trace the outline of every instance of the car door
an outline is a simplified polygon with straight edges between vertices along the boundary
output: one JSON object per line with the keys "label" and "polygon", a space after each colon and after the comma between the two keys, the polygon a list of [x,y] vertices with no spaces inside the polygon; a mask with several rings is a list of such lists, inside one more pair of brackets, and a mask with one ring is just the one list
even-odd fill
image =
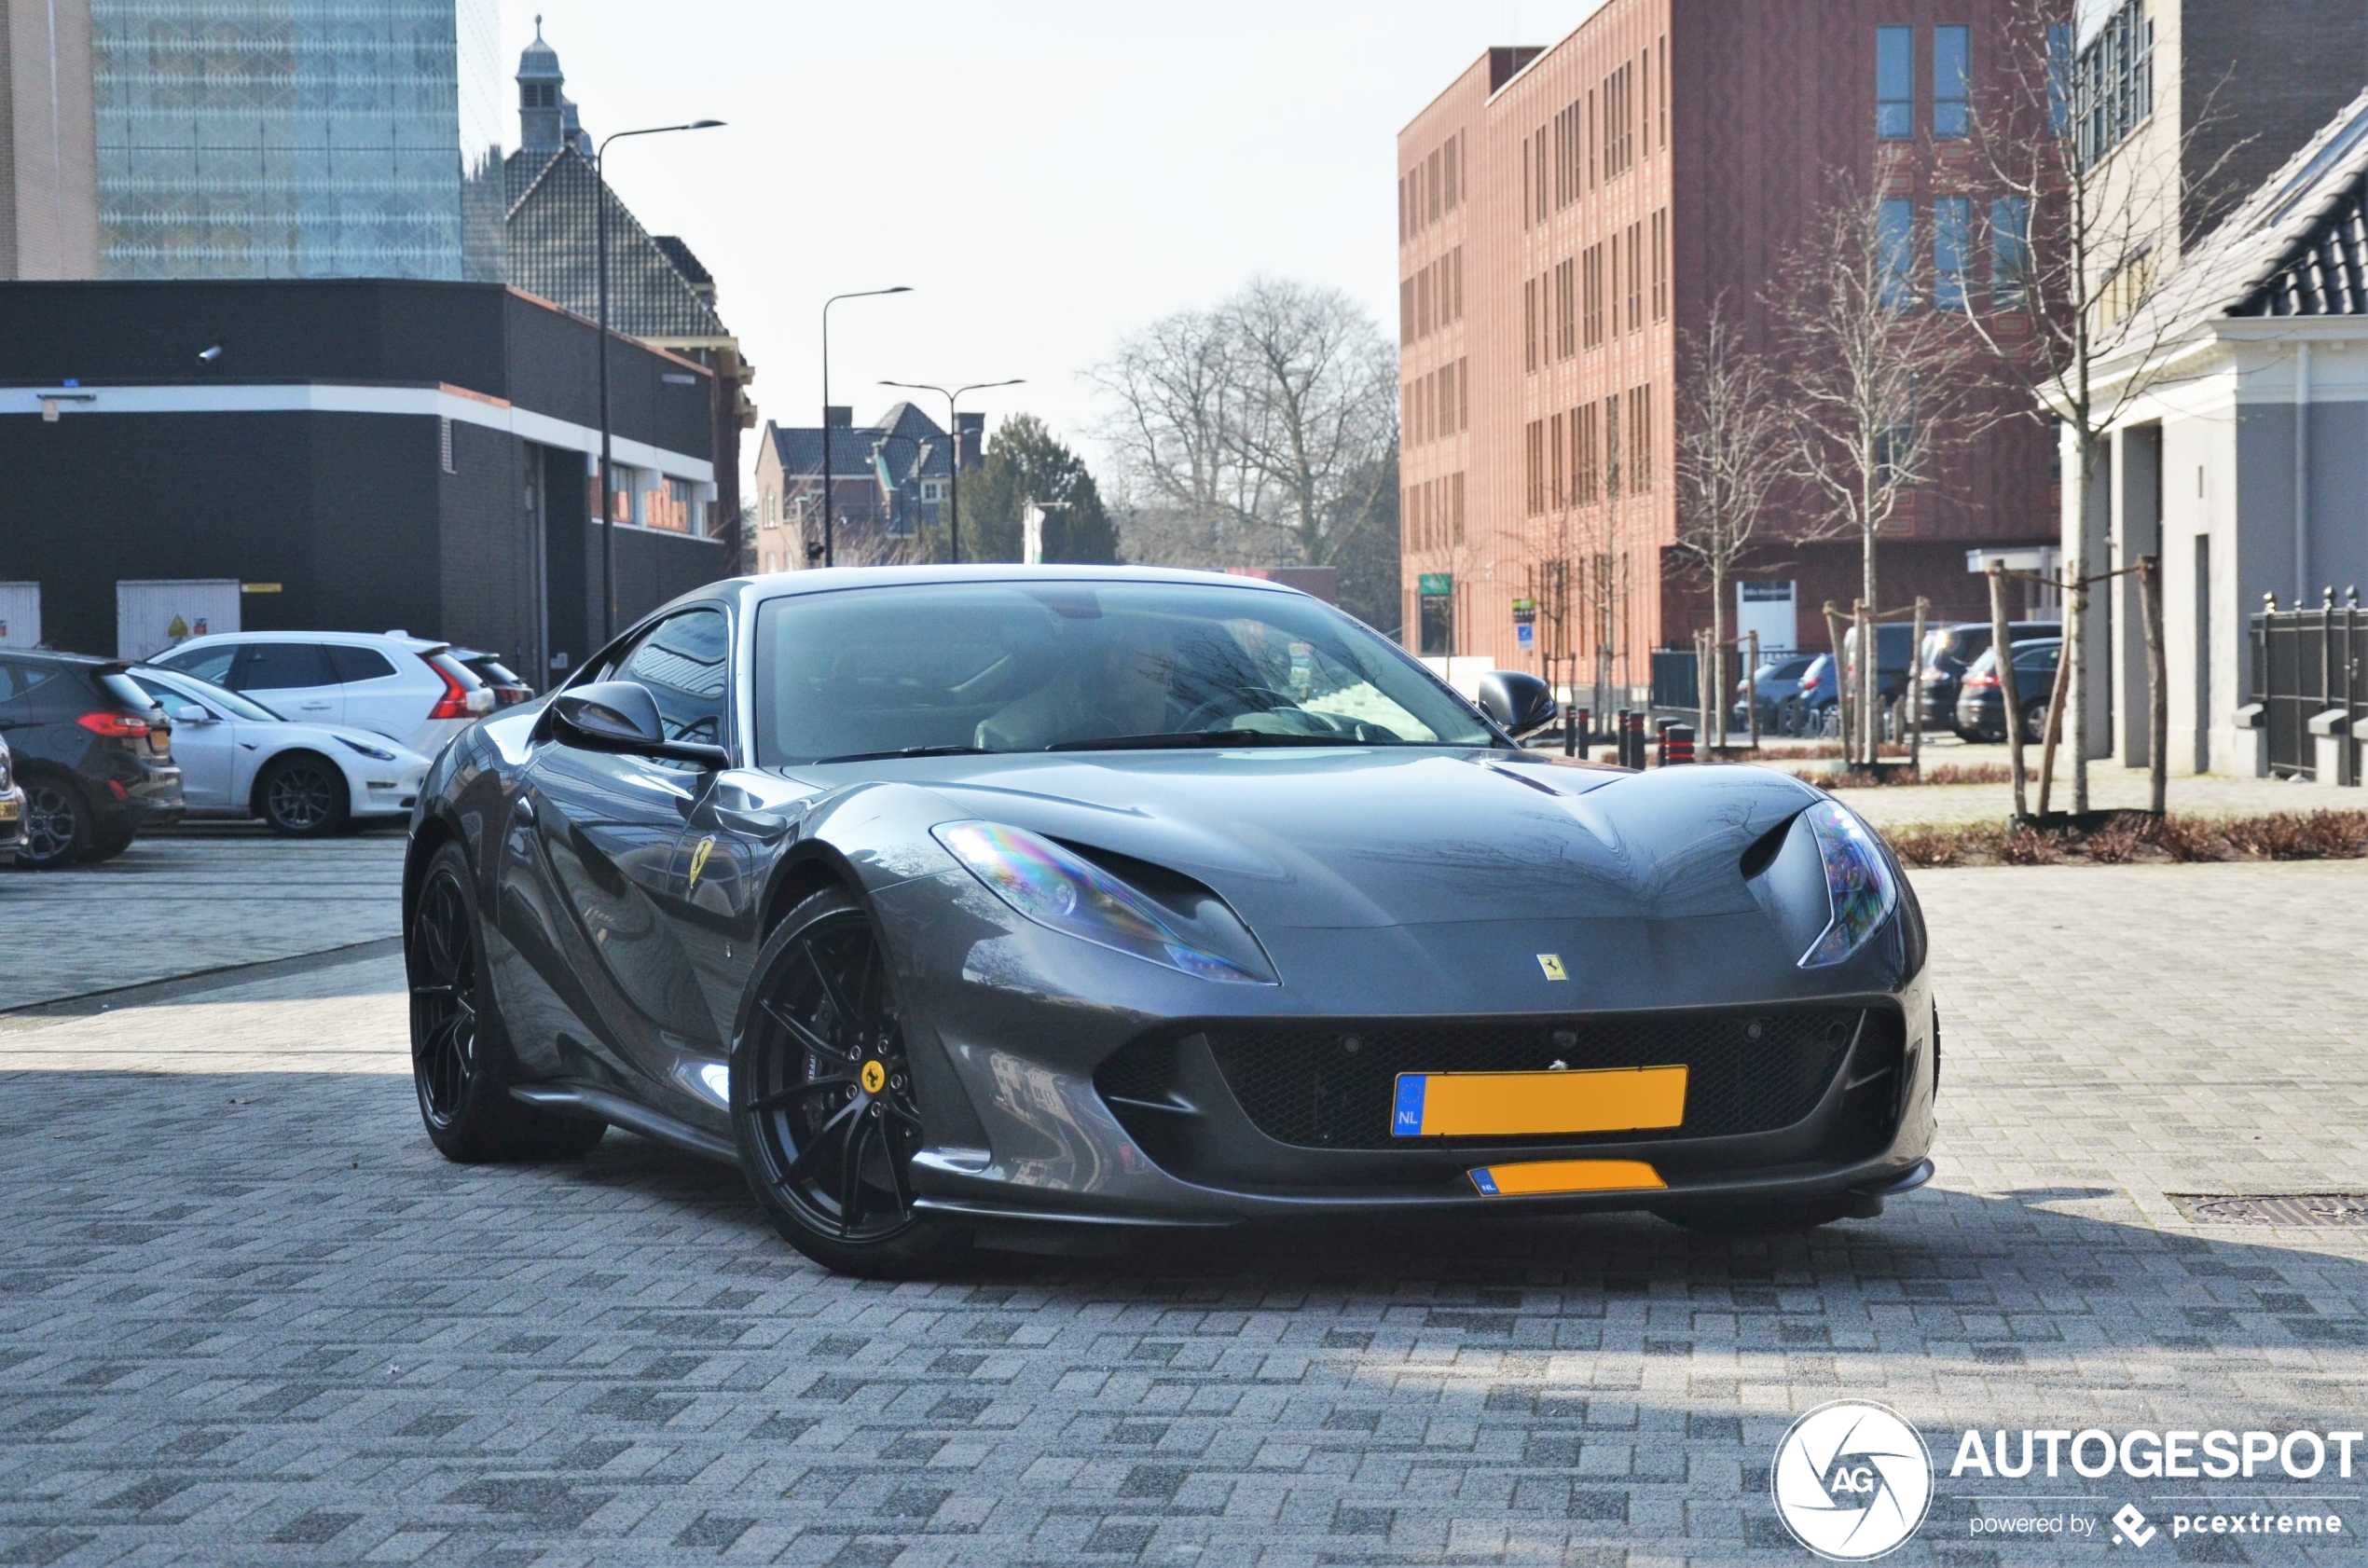
{"label": "car door", "polygon": [[343,693],[322,646],[314,643],[287,641],[255,641],[245,644],[230,670],[227,685],[295,722],[340,723],[344,721]]}
{"label": "car door", "polygon": [[410,743],[434,700],[425,694],[425,682],[404,680],[387,653],[376,648],[347,644],[328,644],[324,647],[343,704],[340,722]]}
{"label": "car door", "polygon": [[132,677],[163,708],[172,725],[172,756],[181,769],[185,803],[192,813],[226,810],[235,803],[243,805],[243,797],[234,792],[238,757],[234,722],[206,704],[157,680]]}
{"label": "car door", "polygon": [[[681,937],[682,882],[677,854],[685,823],[712,777],[694,764],[610,753],[569,745],[546,725],[522,775],[520,793],[526,821],[505,840],[502,899],[506,938],[533,965],[603,1055],[687,1094],[681,1068],[721,1053],[716,1030]],[[604,678],[638,681],[651,691],[672,737],[717,742],[724,735],[728,621],[719,609],[694,609],[655,624],[613,662]],[[524,918],[509,929],[513,910]]]}

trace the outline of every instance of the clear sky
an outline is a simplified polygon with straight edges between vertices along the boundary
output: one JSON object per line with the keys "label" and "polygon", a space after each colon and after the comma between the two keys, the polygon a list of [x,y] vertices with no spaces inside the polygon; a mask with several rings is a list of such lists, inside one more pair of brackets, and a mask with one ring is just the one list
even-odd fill
{"label": "clear sky", "polygon": [[1129,330],[1178,309],[1212,302],[1260,270],[1344,287],[1388,325],[1396,300],[1394,136],[1400,126],[1488,45],[1557,40],[1600,0],[1201,0],[1179,6],[1128,0],[909,0],[894,7],[768,0],[504,0],[504,74],[531,37],[538,10],[591,132],[713,117],[729,129],[618,143],[610,155],[610,182],[652,231],[680,233],[717,276],[722,311],[759,370],[753,392],[764,418],[815,424],[820,405],[818,310],[828,294],[905,282],[913,295],[842,303],[832,311],[832,395],[869,420],[894,393],[874,384],[883,378],[947,384],[1025,376],[1029,383],[971,403],[994,418],[1029,409],[1083,447],[1101,405],[1081,375]]}

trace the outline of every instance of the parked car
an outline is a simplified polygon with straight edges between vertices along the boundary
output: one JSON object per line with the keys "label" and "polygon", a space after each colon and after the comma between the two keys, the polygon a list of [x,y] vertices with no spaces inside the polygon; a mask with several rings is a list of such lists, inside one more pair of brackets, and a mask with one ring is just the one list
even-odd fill
{"label": "parked car", "polygon": [[[1989,621],[1955,624],[1928,629],[1922,653],[1922,722],[1927,729],[1955,728],[1957,701],[1965,671],[1991,644],[1993,626]],[[2058,622],[2012,622],[2009,631],[2017,642],[2060,640],[2061,625]]]}
{"label": "parked car", "polygon": [[185,811],[181,775],[172,751],[170,722],[145,690],[127,676],[124,663],[55,652],[0,650],[0,722],[24,797],[24,846],[16,852],[17,864],[44,870],[120,855],[139,832],[178,823]]}
{"label": "parked car", "polygon": [[494,691],[482,677],[451,654],[450,645],[395,632],[377,634],[329,632],[241,632],[193,638],[150,662],[248,697],[293,722],[354,727],[390,737],[412,750],[432,758],[447,741],[498,705]]}
{"label": "parked car", "polygon": [[274,832],[288,836],[324,836],[339,832],[357,820],[403,817],[415,802],[430,759],[369,730],[291,722],[261,704],[179,671],[139,666],[128,672],[162,708],[173,725],[188,816],[260,819]]}
{"label": "parked car", "polygon": [[494,691],[497,708],[505,708],[530,700],[536,695],[533,688],[492,653],[477,650],[455,647],[449,651],[451,655],[477,674]]}
{"label": "parked car", "polygon": [[[1906,692],[1914,652],[1914,629],[1911,623],[1879,623],[1876,627],[1876,668],[1878,701],[1885,703],[1894,701]],[[1843,651],[1846,681],[1856,682],[1858,663],[1856,627],[1845,631]]]}
{"label": "parked car", "polygon": [[1763,732],[1779,732],[1779,717],[1785,700],[1797,693],[1800,680],[1814,662],[1815,655],[1789,654],[1766,658],[1752,676],[1736,682],[1731,722],[1739,727],[1750,724],[1750,709],[1755,698],[1760,714],[1759,722]]}
{"label": "parked car", "polygon": [[[2014,667],[2024,737],[2034,744],[2044,739],[2055,676],[2062,646],[2060,639],[2015,643]],[[1994,649],[1986,649],[1965,672],[1954,716],[1956,729],[1969,739],[1998,741],[2007,738],[2003,718],[2003,707]]]}
{"label": "parked car", "polygon": [[13,865],[24,842],[25,794],[14,781],[11,754],[5,742],[0,740],[0,868]]}
{"label": "parked car", "polygon": [[1779,702],[1777,731],[1787,736],[1817,736],[1826,734],[1838,701],[1838,683],[1834,677],[1834,661],[1830,653],[1814,655],[1797,680],[1795,692]]}

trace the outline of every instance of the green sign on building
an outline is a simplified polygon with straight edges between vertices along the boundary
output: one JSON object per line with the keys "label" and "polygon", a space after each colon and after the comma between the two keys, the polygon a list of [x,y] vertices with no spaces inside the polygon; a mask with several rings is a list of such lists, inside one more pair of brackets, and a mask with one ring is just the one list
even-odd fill
{"label": "green sign on building", "polygon": [[1452,575],[1448,573],[1422,573],[1419,577],[1418,591],[1421,598],[1452,598],[1453,593]]}

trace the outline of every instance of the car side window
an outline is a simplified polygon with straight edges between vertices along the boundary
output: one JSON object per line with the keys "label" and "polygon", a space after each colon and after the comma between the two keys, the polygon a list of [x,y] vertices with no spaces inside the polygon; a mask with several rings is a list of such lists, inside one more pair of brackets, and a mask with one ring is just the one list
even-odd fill
{"label": "car side window", "polygon": [[156,662],[213,684],[225,686],[232,664],[244,645],[232,643],[165,655]]}
{"label": "car side window", "polygon": [[335,678],[339,682],[350,684],[393,676],[397,672],[392,665],[380,652],[364,647],[332,644],[324,647]]}
{"label": "car side window", "polygon": [[638,681],[654,695],[668,739],[723,745],[728,682],[729,625],[723,612],[696,609],[666,619],[639,639],[619,664],[614,678]]}
{"label": "car side window", "polygon": [[320,645],[300,643],[261,642],[248,644],[231,672],[228,687],[235,691],[266,691],[312,688],[333,683],[334,678]]}

